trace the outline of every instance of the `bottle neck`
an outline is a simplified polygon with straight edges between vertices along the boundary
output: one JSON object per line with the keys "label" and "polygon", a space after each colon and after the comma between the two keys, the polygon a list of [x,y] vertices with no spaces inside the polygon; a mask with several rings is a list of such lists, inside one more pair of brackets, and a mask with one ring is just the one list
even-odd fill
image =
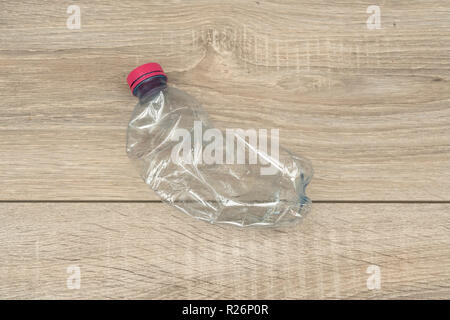
{"label": "bottle neck", "polygon": [[167,87],[167,78],[163,76],[154,76],[156,77],[149,78],[143,81],[134,89],[133,94],[141,100],[143,100],[156,94]]}

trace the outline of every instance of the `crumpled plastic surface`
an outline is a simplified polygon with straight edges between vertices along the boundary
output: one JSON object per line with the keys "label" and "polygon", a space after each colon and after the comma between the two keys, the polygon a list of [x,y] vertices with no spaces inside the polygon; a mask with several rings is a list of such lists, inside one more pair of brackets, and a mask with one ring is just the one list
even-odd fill
{"label": "crumpled plastic surface", "polygon": [[[313,171],[309,161],[296,156],[280,147],[278,159],[273,158],[269,153],[252,149],[258,155],[258,159],[263,159],[275,169],[274,174],[261,175],[262,164],[206,164],[196,157],[195,145],[199,141],[192,141],[190,161],[173,161],[173,149],[180,143],[171,139],[176,129],[184,128],[194,135],[194,121],[201,121],[204,130],[213,127],[206,114],[196,100],[184,92],[172,87],[168,87],[140,101],[135,107],[129,123],[127,135],[127,153],[147,185],[157,193],[162,200],[192,217],[214,223],[226,223],[238,226],[267,226],[282,225],[297,222],[309,212],[312,203],[305,193],[305,189],[312,177]],[[244,143],[247,152],[250,148],[249,143]]]}

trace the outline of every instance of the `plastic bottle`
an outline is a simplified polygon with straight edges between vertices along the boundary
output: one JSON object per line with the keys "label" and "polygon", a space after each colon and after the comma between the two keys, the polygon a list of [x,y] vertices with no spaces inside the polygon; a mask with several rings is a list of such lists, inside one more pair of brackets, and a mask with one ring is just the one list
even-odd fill
{"label": "plastic bottle", "polygon": [[[127,154],[134,163],[146,183],[166,202],[193,217],[213,223],[227,223],[239,226],[270,226],[291,223],[301,220],[310,210],[311,202],[305,194],[305,189],[312,176],[312,168],[309,161],[294,155],[282,148],[270,153],[264,148],[257,149],[242,133],[235,133],[231,136],[237,138],[231,143],[228,135],[223,134],[222,142],[217,136],[221,131],[214,129],[207,116],[197,101],[185,92],[167,85],[167,77],[160,65],[156,63],[148,63],[133,70],[126,79],[132,92],[139,100],[133,112],[128,126],[127,139]],[[242,155],[243,149],[250,159],[253,154],[253,163],[236,160],[236,155]],[[275,146],[275,139],[269,140],[266,145]]]}

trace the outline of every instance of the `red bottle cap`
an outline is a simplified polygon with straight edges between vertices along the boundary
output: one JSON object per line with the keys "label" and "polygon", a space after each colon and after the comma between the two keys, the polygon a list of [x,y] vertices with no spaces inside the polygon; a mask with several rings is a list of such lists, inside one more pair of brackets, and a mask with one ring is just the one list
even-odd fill
{"label": "red bottle cap", "polygon": [[167,77],[162,68],[158,63],[148,63],[138,67],[131,71],[127,77],[127,82],[132,92],[133,92],[136,87],[143,81],[147,79],[152,77],[159,76]]}

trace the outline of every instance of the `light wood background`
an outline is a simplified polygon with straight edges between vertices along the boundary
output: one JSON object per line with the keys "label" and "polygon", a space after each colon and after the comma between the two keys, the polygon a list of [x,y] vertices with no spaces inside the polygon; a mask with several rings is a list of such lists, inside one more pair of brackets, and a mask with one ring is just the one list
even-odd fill
{"label": "light wood background", "polygon": [[[450,7],[447,1],[311,1],[307,0],[247,1],[39,1],[0,3],[0,298],[231,298],[450,298]],[[125,154],[126,125],[136,100],[129,92],[124,78],[137,65],[153,61],[162,63],[171,83],[197,97],[219,128],[279,128],[282,145],[310,159],[316,172],[308,192],[314,202],[312,212],[301,225],[280,229],[239,229],[197,222],[163,204],[135,173]],[[74,4],[81,7],[81,30],[67,29],[67,6]],[[368,5],[381,6],[381,29],[369,30],[366,25]],[[67,288],[68,267],[80,267],[81,289]],[[370,290],[366,284],[373,266],[380,268],[381,289]]]}

